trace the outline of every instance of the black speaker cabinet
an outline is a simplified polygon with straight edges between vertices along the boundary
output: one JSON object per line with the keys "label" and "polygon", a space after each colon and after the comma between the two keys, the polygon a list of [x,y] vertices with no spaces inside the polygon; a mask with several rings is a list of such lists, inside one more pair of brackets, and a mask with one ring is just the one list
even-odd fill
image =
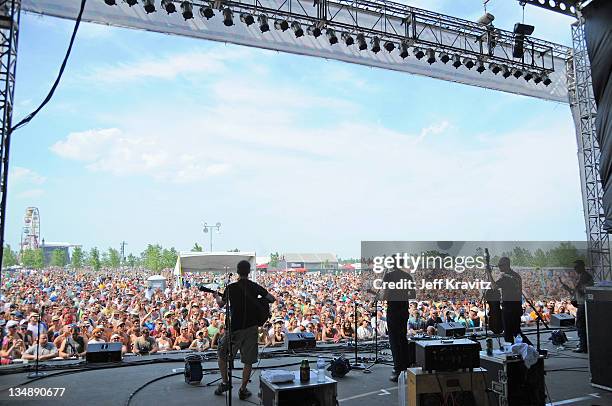
{"label": "black speaker cabinet", "polygon": [[305,332],[306,333],[287,333],[285,339],[285,349],[293,350],[298,349],[309,349],[316,348],[316,338],[314,334]]}
{"label": "black speaker cabinet", "polygon": [[465,336],[466,328],[464,324],[455,322],[449,322],[445,323],[441,323],[437,325],[437,335],[441,337],[461,337]]}
{"label": "black speaker cabinet", "polygon": [[122,343],[118,342],[111,342],[109,343],[92,343],[88,344],[86,355],[86,363],[95,363],[118,362],[122,361]]}
{"label": "black speaker cabinet", "polygon": [[612,314],[612,286],[587,287],[586,294],[586,314],[588,345],[591,380],[592,386],[607,390],[612,390],[612,368],[610,368],[610,360],[612,360],[612,347],[609,334],[609,326],[610,314]]}
{"label": "black speaker cabinet", "polygon": [[550,325],[553,327],[573,327],[575,324],[575,318],[569,314],[565,313],[562,313],[558,314],[553,314],[550,319]]}

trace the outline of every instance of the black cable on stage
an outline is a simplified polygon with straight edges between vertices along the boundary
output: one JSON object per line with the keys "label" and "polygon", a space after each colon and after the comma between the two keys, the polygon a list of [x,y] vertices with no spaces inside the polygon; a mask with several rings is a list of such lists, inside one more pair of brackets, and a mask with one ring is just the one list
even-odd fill
{"label": "black cable on stage", "polygon": [[55,91],[59,84],[68,61],[82,17],[85,8],[86,0],[81,0],[80,10],[76,20],[75,26],[72,34],[66,54],[60,68],[58,75],[49,92],[38,108],[25,117],[14,126],[9,129],[9,134],[30,122],[44,107],[51,99]]}

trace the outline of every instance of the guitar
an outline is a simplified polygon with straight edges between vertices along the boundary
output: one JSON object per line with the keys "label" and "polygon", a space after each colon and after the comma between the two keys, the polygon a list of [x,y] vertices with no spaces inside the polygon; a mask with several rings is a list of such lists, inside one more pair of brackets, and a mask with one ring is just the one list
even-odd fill
{"label": "guitar", "polygon": [[[249,292],[245,291],[239,285],[239,289],[243,290],[245,296],[254,307],[255,309],[255,316],[258,326],[264,326],[265,322],[269,320],[271,316],[270,305],[269,301],[265,298],[261,297],[256,298],[252,296]],[[223,293],[208,288],[203,285],[199,285],[198,288],[201,292],[216,294],[223,297]]]}
{"label": "guitar", "polygon": [[[494,288],[486,291],[484,295],[485,300],[489,303],[488,322],[488,327],[494,334],[500,334],[503,330],[503,324],[501,308],[501,295],[498,288]],[[485,247],[485,252],[486,270],[489,281],[495,286],[491,270],[489,250]]]}

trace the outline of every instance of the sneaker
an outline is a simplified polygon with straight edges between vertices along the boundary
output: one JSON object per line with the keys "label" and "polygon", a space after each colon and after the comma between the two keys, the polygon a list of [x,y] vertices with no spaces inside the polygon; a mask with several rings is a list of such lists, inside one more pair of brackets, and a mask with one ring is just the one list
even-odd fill
{"label": "sneaker", "polygon": [[219,396],[223,394],[225,392],[229,390],[229,384],[227,383],[220,383],[217,387],[214,392],[214,394]]}
{"label": "sneaker", "polygon": [[253,394],[246,388],[244,389],[240,389],[238,393],[240,401],[241,400],[245,400]]}
{"label": "sneaker", "polygon": [[398,373],[394,371],[390,377],[390,381],[394,382],[398,382],[398,380],[400,373]]}
{"label": "sneaker", "polygon": [[589,352],[585,349],[586,348],[578,347],[573,350],[571,350],[575,353],[585,353]]}

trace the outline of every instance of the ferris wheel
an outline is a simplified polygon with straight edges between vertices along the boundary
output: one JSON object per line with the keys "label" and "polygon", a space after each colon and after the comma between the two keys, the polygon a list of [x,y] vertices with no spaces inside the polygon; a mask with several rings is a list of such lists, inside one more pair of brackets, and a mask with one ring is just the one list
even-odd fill
{"label": "ferris wheel", "polygon": [[40,233],[40,217],[38,208],[34,207],[28,207],[25,212],[24,221],[21,238],[21,251],[29,249],[39,249]]}

